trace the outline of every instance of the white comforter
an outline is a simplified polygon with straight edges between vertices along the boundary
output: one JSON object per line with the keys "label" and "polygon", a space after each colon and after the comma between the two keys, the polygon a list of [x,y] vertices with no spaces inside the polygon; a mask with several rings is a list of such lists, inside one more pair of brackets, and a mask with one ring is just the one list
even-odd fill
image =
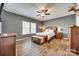
{"label": "white comforter", "polygon": [[51,37],[55,36],[55,33],[53,32],[40,32],[35,34],[38,35],[48,36],[48,41]]}

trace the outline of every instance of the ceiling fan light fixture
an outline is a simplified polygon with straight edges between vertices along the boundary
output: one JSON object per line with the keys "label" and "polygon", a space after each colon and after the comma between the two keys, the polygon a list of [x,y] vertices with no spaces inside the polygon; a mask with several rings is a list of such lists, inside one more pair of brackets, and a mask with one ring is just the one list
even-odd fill
{"label": "ceiling fan light fixture", "polygon": [[43,13],[41,13],[41,16],[44,17],[46,15]]}
{"label": "ceiling fan light fixture", "polygon": [[48,13],[48,9],[46,7],[42,7],[41,9],[37,11],[38,15],[36,16],[40,16],[44,18],[46,15],[50,15],[50,13]]}

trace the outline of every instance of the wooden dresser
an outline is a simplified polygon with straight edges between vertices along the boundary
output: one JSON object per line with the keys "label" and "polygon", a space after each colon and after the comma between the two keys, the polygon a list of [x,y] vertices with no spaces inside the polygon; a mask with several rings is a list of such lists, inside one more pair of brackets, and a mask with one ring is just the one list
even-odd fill
{"label": "wooden dresser", "polygon": [[72,26],[74,27],[70,27],[70,49],[72,52],[79,53],[79,26]]}
{"label": "wooden dresser", "polygon": [[0,36],[0,56],[15,56],[16,54],[16,35],[10,35],[6,36]]}

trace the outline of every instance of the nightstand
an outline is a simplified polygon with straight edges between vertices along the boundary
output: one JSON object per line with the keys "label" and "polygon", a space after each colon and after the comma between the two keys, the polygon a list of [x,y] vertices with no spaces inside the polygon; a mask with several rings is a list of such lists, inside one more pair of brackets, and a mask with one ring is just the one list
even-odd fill
{"label": "nightstand", "polygon": [[62,33],[61,32],[57,32],[56,34],[56,38],[59,39],[63,38],[62,37]]}

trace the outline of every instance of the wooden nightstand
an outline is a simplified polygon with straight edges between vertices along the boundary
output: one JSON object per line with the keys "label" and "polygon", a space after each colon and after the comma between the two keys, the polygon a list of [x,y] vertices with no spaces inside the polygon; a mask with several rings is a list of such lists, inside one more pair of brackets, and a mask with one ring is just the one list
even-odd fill
{"label": "wooden nightstand", "polygon": [[63,38],[62,37],[62,33],[61,32],[57,32],[56,34],[56,38],[59,39]]}

